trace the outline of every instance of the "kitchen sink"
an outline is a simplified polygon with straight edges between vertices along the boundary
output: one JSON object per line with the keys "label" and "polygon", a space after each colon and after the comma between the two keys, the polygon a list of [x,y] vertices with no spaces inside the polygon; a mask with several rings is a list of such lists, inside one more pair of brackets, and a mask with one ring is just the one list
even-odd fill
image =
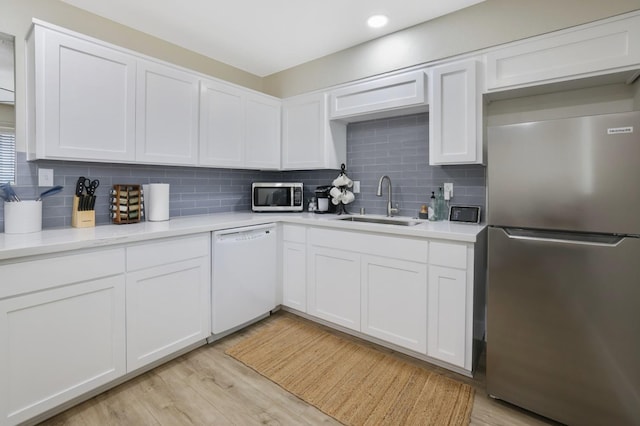
{"label": "kitchen sink", "polygon": [[406,219],[382,218],[369,217],[357,216],[350,216],[337,219],[342,221],[357,222],[371,223],[380,224],[386,224],[404,226],[414,226],[423,223],[417,220]]}

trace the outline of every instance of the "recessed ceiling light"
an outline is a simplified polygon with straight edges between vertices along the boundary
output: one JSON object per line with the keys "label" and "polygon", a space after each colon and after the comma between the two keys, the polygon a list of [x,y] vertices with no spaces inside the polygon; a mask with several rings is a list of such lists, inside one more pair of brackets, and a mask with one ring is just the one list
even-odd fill
{"label": "recessed ceiling light", "polygon": [[379,28],[385,26],[388,22],[388,17],[384,15],[374,15],[369,18],[368,17],[367,23],[369,27],[374,28]]}

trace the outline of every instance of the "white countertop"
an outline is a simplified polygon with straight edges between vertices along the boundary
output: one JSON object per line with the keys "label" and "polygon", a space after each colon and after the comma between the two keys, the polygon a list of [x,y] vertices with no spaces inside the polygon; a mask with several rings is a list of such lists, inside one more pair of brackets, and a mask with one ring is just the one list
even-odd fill
{"label": "white countertop", "polygon": [[[290,223],[337,228],[347,230],[374,232],[416,237],[442,239],[465,242],[475,242],[478,234],[485,229],[485,225],[454,223],[446,221],[436,222],[423,221],[415,226],[404,226],[342,221],[337,219],[344,217],[333,214],[291,213],[267,213],[236,212],[171,218],[168,222],[141,222],[136,224],[114,225],[104,225],[88,228],[67,228],[51,229],[29,234],[10,234],[0,233],[0,260],[72,250],[150,240],[160,238],[171,237],[238,227],[277,222]],[[367,215],[367,217],[383,217],[385,216]]]}

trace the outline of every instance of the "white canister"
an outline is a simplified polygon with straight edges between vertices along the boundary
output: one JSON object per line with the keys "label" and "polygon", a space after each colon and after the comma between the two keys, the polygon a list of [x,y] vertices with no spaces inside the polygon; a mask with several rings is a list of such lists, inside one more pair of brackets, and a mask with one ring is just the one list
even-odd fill
{"label": "white canister", "polygon": [[16,234],[38,232],[42,230],[42,201],[30,200],[26,200],[18,202],[4,202],[4,232],[8,234]]}
{"label": "white canister", "polygon": [[325,198],[319,198],[317,199],[318,203],[318,211],[323,212],[327,212],[329,208],[329,198]]}
{"label": "white canister", "polygon": [[169,220],[170,190],[170,184],[153,183],[148,185],[148,194],[145,193],[145,205],[147,220],[152,221],[164,221]]}

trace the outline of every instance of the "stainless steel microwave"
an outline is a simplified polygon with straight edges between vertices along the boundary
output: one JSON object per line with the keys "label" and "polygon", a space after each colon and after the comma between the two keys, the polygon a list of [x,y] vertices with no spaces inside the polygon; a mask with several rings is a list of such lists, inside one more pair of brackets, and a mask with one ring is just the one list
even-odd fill
{"label": "stainless steel microwave", "polygon": [[303,183],[269,182],[256,182],[252,184],[252,210],[256,212],[272,212],[295,211],[303,211]]}

